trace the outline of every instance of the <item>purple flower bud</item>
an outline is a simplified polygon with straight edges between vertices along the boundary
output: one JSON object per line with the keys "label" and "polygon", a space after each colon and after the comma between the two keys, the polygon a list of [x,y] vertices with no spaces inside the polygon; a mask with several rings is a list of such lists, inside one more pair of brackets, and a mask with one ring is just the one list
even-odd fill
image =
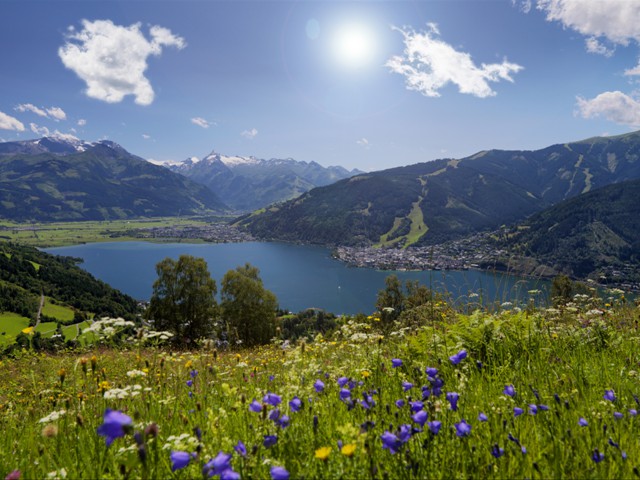
{"label": "purple flower bud", "polygon": [[392,364],[392,367],[395,368],[401,367],[403,365],[403,361],[400,359],[395,358],[391,360]]}
{"label": "purple flower bud", "polygon": [[302,407],[302,403],[300,399],[296,396],[289,402],[289,406],[292,412],[298,412]]}
{"label": "purple flower bud", "polygon": [[413,383],[407,382],[408,381],[404,381],[402,382],[403,390],[405,392],[409,390],[414,387]]}
{"label": "purple flower bud", "polygon": [[440,421],[435,420],[431,422],[427,422],[428,427],[432,434],[436,435],[438,434],[440,430],[442,425]]}
{"label": "purple flower bud", "polygon": [[418,412],[417,412],[411,417],[413,421],[417,423],[422,427],[426,422],[428,418],[428,415],[426,411],[422,410]]}
{"label": "purple flower bud", "polygon": [[249,410],[256,413],[260,413],[262,410],[262,404],[261,404],[254,399],[253,400],[249,406]]}
{"label": "purple flower bud", "polygon": [[481,412],[478,416],[478,420],[481,422],[485,422],[489,420],[488,419],[487,415]]}
{"label": "purple flower bud", "polygon": [[613,389],[607,389],[602,397],[606,400],[613,402],[616,400],[616,397]]}
{"label": "purple flower bud", "polygon": [[467,357],[467,351],[463,349],[457,353],[452,356],[449,357],[450,362],[454,365],[458,365],[459,363]]}
{"label": "purple flower bud", "polygon": [[179,451],[171,451],[170,455],[170,459],[172,464],[172,472],[174,472],[185,467],[189,464],[191,459],[191,455],[187,452]]}
{"label": "purple flower bud", "polygon": [[514,417],[517,417],[523,414],[524,412],[524,410],[523,409],[518,407],[514,407],[513,411],[514,413]]}
{"label": "purple flower bud", "polygon": [[588,426],[588,422],[585,418],[581,417],[580,418],[578,422],[578,424],[582,427],[584,427]]}
{"label": "purple flower bud", "polygon": [[289,480],[290,476],[289,472],[284,468],[279,466],[272,466],[270,469],[270,473],[272,480]]}
{"label": "purple flower bud", "polygon": [[504,394],[510,396],[510,397],[514,397],[516,395],[516,391],[513,385],[506,385],[503,391]]}
{"label": "purple flower bud", "polygon": [[461,438],[464,437],[468,436],[471,432],[472,427],[463,418],[461,421],[454,424],[456,431],[456,435]]}
{"label": "purple flower bud", "polygon": [[315,381],[314,386],[315,391],[318,393],[322,392],[324,390],[325,386],[324,382],[323,382],[319,379]]}

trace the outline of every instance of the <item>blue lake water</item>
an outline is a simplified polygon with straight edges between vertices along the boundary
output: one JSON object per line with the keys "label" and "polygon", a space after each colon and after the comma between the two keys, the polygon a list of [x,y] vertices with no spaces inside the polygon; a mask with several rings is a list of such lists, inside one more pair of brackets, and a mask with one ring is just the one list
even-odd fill
{"label": "blue lake water", "polygon": [[259,268],[265,287],[276,295],[281,307],[296,312],[315,306],[337,314],[370,313],[374,311],[377,292],[385,287],[385,278],[394,272],[401,280],[416,280],[436,290],[449,293],[453,298],[464,300],[471,293],[476,293],[489,302],[526,301],[528,291],[534,289],[546,290],[548,282],[474,270],[462,271],[386,271],[349,267],[331,257],[331,251],[322,247],[263,242],[224,244],[192,244],[182,243],[162,244],[143,242],[112,242],[44,249],[49,253],[82,258],[84,262],[80,266],[108,284],[140,300],[148,300],[152,292],[152,285],[156,278],[155,265],[166,257],[177,259],[182,253],[204,258],[218,286],[225,272],[247,262]]}

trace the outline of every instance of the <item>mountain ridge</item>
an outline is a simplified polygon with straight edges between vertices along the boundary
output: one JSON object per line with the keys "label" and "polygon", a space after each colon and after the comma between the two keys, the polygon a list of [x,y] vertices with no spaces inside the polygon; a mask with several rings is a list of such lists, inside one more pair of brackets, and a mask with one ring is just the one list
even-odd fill
{"label": "mountain ridge", "polygon": [[257,237],[289,241],[350,245],[406,246],[414,244],[432,244],[517,222],[558,202],[612,183],[640,178],[640,131],[614,137],[601,137],[554,145],[537,150],[485,150],[461,159],[442,159],[360,175],[325,187],[313,189],[295,200],[273,206],[265,211],[242,217],[237,221]]}

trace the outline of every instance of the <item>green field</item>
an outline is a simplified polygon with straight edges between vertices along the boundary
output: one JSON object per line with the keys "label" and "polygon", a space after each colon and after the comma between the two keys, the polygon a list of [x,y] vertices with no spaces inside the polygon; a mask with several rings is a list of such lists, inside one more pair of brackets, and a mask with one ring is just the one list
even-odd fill
{"label": "green field", "polygon": [[44,305],[42,310],[42,314],[59,320],[64,323],[68,323],[74,320],[74,311],[72,308],[52,303],[52,299],[46,296]]}
{"label": "green field", "polygon": [[13,342],[18,334],[25,328],[29,327],[29,319],[16,314],[4,312],[6,313],[0,313],[0,345],[7,345]]}
{"label": "green field", "polygon": [[40,332],[44,338],[48,338],[52,337],[55,332],[57,327],[57,323],[55,322],[41,322],[35,329],[35,331]]}
{"label": "green field", "polygon": [[5,221],[0,221],[0,239],[4,239],[38,247],[51,247],[85,243],[108,241],[125,241],[140,240],[134,236],[127,236],[127,233],[135,229],[145,228],[179,226],[184,225],[208,225],[205,221],[189,218],[156,218],[154,219],[120,220],[108,221],[43,223],[21,224]]}

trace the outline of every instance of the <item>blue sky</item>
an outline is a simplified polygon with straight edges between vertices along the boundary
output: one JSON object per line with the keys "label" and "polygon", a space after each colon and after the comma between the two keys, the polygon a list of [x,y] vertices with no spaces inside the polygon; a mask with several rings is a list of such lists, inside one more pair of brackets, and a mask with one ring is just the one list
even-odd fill
{"label": "blue sky", "polygon": [[365,170],[375,170],[447,157],[459,158],[487,148],[532,149],[597,135],[626,133],[640,127],[640,107],[637,84],[640,31],[640,0],[437,1],[150,1],[0,1],[0,140],[36,138],[45,134],[68,134],[91,141],[107,138],[144,158],[162,161],[204,156],[213,150],[224,154],[304,160]]}

